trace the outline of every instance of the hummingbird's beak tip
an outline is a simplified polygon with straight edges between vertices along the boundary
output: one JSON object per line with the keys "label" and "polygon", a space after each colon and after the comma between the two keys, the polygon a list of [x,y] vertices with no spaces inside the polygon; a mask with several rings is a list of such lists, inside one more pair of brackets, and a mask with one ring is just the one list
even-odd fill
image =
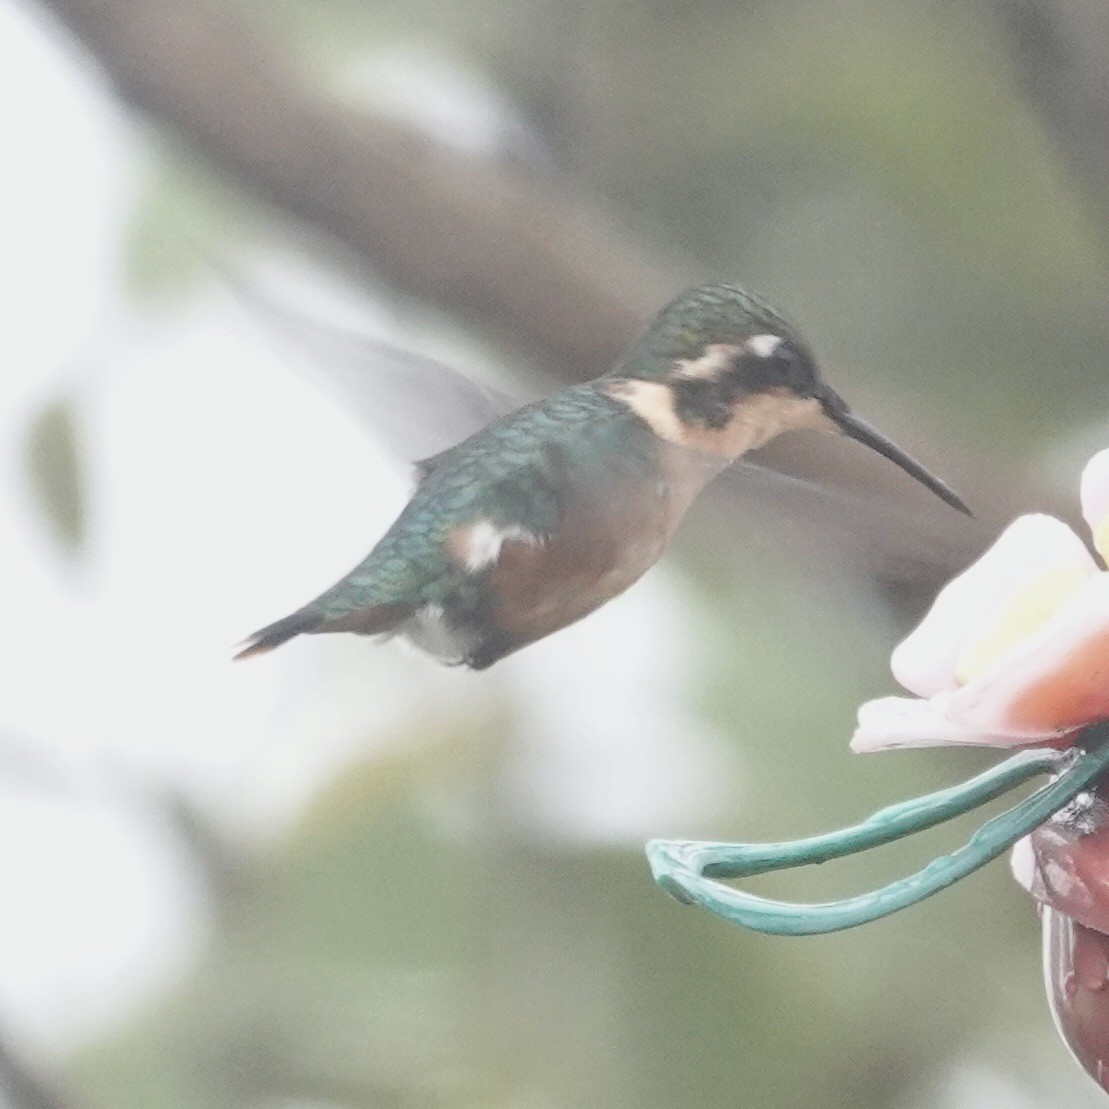
{"label": "hummingbird's beak tip", "polygon": [[929,486],[945,503],[970,519],[976,519],[975,514],[965,502],[947,485],[935,478],[935,484]]}
{"label": "hummingbird's beak tip", "polygon": [[826,411],[841,432],[869,447],[888,459],[931,491],[947,504],[969,518],[974,519],[974,513],[958,494],[869,423],[854,415],[839,398],[835,397],[836,404],[826,407]]}
{"label": "hummingbird's beak tip", "polygon": [[972,520],[976,518],[974,513],[964,501],[956,495],[953,499],[952,506]]}

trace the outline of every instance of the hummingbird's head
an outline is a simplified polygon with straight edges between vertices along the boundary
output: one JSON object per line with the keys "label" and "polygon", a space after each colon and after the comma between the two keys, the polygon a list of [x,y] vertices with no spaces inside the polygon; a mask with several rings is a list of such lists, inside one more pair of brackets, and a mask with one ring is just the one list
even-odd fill
{"label": "hummingbird's head", "polygon": [[967,507],[952,490],[865,421],[854,415],[840,396],[822,381],[814,355],[792,324],[768,303],[733,285],[708,285],[685,291],[664,307],[630,349],[616,370],[613,391],[651,425],[660,436],[678,444],[732,460],[785,431],[806,428],[844,433],[888,458],[952,506],[969,514]]}

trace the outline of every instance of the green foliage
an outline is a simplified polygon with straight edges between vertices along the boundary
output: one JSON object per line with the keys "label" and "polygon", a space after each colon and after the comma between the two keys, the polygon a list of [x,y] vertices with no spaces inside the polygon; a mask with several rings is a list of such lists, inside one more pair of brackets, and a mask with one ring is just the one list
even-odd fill
{"label": "green foliage", "polygon": [[62,395],[44,404],[30,422],[25,434],[23,452],[28,484],[52,537],[67,555],[78,552],[85,539],[88,527],[85,482],[83,477],[78,420],[73,396]]}
{"label": "green foliage", "polygon": [[229,184],[211,175],[194,157],[168,143],[160,146],[133,215],[124,258],[124,277],[131,292],[140,299],[173,299],[197,281],[212,277],[209,258],[218,263],[251,238],[252,231],[264,225],[264,217],[251,202]]}
{"label": "green foliage", "polygon": [[[1035,913],[1000,864],[906,915],[851,933],[792,942],[745,934],[699,911],[683,908],[655,889],[638,846],[606,851],[542,847],[499,818],[489,784],[512,747],[513,721],[472,720],[342,774],[280,850],[247,870],[235,898],[221,903],[214,941],[197,970],[152,1012],[86,1055],[77,1072],[91,1107],[251,1105],[291,1095],[349,1106],[556,1107],[803,1106],[842,1109],[891,1105],[955,1054],[971,1052],[1005,1070],[1022,1050],[1049,1051],[1051,1030],[1039,980]],[[882,648],[856,604],[833,607],[781,581],[759,602],[714,599],[698,661],[707,675],[706,710],[736,745],[747,769],[733,817],[715,831],[722,836],[796,835],[850,820],[878,804],[967,775],[975,756],[910,755],[856,759],[845,752],[853,700],[884,688]],[[765,879],[760,887],[780,896],[834,896],[887,879],[965,837],[970,825],[962,820],[914,845],[828,868]],[[435,812],[469,815],[444,825]]]}

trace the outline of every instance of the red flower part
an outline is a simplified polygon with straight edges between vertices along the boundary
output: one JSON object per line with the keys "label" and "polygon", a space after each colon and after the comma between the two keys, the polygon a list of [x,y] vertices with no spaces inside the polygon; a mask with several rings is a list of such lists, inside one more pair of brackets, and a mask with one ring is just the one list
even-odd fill
{"label": "red flower part", "polygon": [[1060,1035],[1076,1059],[1104,1090],[1109,1091],[1109,990],[1106,986],[1109,975],[1109,935],[1086,926],[1060,912],[1045,907],[1043,913],[1045,982],[1049,1001]]}

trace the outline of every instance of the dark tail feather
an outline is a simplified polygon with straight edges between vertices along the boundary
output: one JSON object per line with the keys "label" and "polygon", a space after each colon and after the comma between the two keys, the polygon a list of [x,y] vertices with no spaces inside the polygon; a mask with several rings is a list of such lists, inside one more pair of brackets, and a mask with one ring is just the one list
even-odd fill
{"label": "dark tail feather", "polygon": [[352,610],[339,616],[325,617],[313,603],[256,632],[245,640],[233,657],[236,661],[268,652],[300,634],[339,632],[351,632],[364,635],[387,634],[412,612],[412,606],[400,603],[382,603]]}
{"label": "dark tail feather", "polygon": [[243,641],[232,658],[236,661],[262,654],[270,651],[298,635],[314,630],[320,623],[320,614],[309,608],[298,611],[259,630]]}

